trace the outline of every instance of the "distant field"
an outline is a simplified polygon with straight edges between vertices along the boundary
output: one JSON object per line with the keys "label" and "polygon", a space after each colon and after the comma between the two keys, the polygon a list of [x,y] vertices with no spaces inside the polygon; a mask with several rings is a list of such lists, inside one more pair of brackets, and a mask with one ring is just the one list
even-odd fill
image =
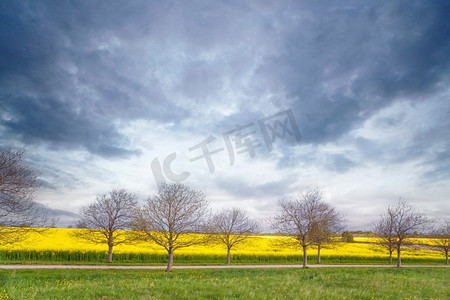
{"label": "distant field", "polygon": [[448,286],[449,268],[413,268],[397,269],[337,268],[335,269],[245,269],[223,270],[176,270],[171,273],[166,273],[160,270],[0,270],[0,299],[196,299],[200,298],[215,299],[228,299],[232,298],[243,299],[450,299],[450,290]]}
{"label": "distant field", "polygon": [[[103,263],[106,259],[106,245],[100,245],[90,244],[70,237],[69,233],[75,229],[65,229],[51,228],[43,235],[37,234],[25,242],[11,246],[0,247],[0,263]],[[232,251],[232,263],[250,264],[273,263],[299,263],[302,259],[301,251],[297,249],[288,249],[277,247],[276,242],[279,237],[262,235],[250,238],[248,242]],[[372,237],[355,237],[355,243],[339,243],[330,248],[322,249],[322,264],[371,263],[378,264],[387,262],[387,251],[379,245],[373,244],[377,241]],[[167,260],[166,253],[154,244],[137,244],[133,245],[122,245],[115,247],[114,263],[133,264],[139,263],[152,264],[164,264]],[[209,245],[207,246],[198,246],[177,250],[175,254],[175,264],[224,264],[226,252],[222,245]],[[403,262],[407,264],[441,264],[444,260],[443,253],[432,250],[427,246],[414,246],[403,251]],[[309,262],[314,263],[316,259],[316,248],[310,247],[308,254]],[[427,239],[418,239],[417,244],[432,245],[433,240]]]}

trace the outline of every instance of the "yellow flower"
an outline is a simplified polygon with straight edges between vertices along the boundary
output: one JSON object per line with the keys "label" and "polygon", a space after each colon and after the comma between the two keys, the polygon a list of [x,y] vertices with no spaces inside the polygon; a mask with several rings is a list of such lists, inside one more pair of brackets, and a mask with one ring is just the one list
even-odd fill
{"label": "yellow flower", "polygon": [[[93,244],[73,237],[69,234],[77,229],[50,228],[43,234],[33,234],[30,240],[12,245],[4,246],[0,246],[0,251],[34,251],[44,256],[47,251],[51,257],[59,256],[61,252],[69,253],[74,256],[81,255],[88,255],[88,253],[104,253],[107,249],[107,244]],[[298,256],[302,254],[301,250],[277,247],[276,241],[284,238],[276,236],[261,235],[261,236],[251,236],[245,244],[233,248],[232,253],[235,257],[240,255],[245,256],[258,257],[260,261],[269,260],[274,257],[283,258]],[[369,258],[380,257],[385,258],[388,253],[384,248],[376,244],[377,240],[373,237],[362,236],[354,238],[355,243],[337,243],[331,247],[324,248],[320,251],[323,257],[362,257]],[[121,244],[114,247],[114,253],[119,254],[137,254],[166,255],[166,251],[155,244],[145,243],[137,243],[135,244]],[[198,245],[177,250],[175,254],[178,256],[213,256],[222,257],[226,255],[226,250],[224,246],[219,244],[211,245]],[[410,257],[425,259],[442,259],[442,253],[421,246],[416,249],[406,247],[403,251],[402,257],[406,258]],[[436,243],[434,239],[418,238],[414,243],[425,245],[432,245]],[[309,247],[309,255],[316,255],[316,247]]]}

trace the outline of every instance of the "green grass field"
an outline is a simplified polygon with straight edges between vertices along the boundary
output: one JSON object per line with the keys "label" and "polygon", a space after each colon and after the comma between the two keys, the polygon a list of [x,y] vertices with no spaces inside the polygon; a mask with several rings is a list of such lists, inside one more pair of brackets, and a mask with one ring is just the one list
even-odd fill
{"label": "green grass field", "polygon": [[0,299],[196,299],[200,298],[215,299],[239,298],[244,299],[450,299],[450,289],[448,283],[450,268],[415,268],[393,269],[359,268],[330,268],[326,269],[213,269],[191,270],[174,270],[171,274],[158,270],[0,270]]}

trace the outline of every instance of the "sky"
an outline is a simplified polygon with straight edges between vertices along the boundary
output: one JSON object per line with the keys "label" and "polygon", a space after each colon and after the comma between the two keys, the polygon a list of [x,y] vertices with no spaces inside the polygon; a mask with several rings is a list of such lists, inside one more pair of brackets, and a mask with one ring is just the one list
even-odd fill
{"label": "sky", "polygon": [[234,207],[242,208],[252,217],[266,223],[277,212],[280,199],[294,199],[303,191],[318,187],[324,192],[325,200],[345,215],[347,230],[368,230],[387,206],[402,198],[433,219],[450,218],[450,13],[450,3],[446,1],[407,1],[0,1],[0,148],[26,148],[26,163],[40,173],[41,188],[36,194],[36,201],[48,207],[60,226],[75,224],[80,208],[94,201],[97,194],[106,193],[116,187],[135,192],[142,201],[156,193],[159,183],[177,181],[204,192],[213,210]]}

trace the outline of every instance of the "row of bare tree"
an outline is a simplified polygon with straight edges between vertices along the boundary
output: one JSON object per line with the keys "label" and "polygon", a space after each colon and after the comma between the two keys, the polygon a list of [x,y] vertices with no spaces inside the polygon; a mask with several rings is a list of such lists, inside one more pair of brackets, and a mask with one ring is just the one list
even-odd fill
{"label": "row of bare tree", "polygon": [[[227,263],[230,263],[231,249],[259,231],[258,223],[248,217],[244,211],[236,208],[223,210],[218,213],[211,214],[204,194],[179,183],[162,185],[157,194],[148,198],[143,206],[139,206],[136,195],[123,189],[115,189],[107,194],[98,195],[95,202],[81,209],[78,225],[81,229],[74,232],[74,236],[95,243],[104,243],[108,245],[108,262],[112,261],[114,245],[137,241],[147,241],[158,245],[168,252],[168,262],[167,271],[171,270],[173,263],[173,254],[178,249],[198,244],[215,242],[225,244],[227,251]],[[41,230],[37,228],[49,226],[44,210],[33,200],[33,194],[38,187],[37,176],[23,162],[23,151],[1,151],[0,156],[0,244],[17,242],[26,238],[28,233]],[[302,248],[303,254],[303,266],[306,267],[308,246],[315,245],[318,250],[318,263],[320,263],[320,251],[323,246],[335,242],[337,233],[342,230],[343,218],[336,209],[324,201],[324,196],[321,190],[317,188],[307,192],[302,192],[295,200],[283,200],[279,202],[280,210],[271,221],[272,229],[286,238],[278,239],[278,246]],[[430,220],[403,200],[388,207],[373,229],[381,244],[387,248],[392,264],[392,252],[397,251],[397,266],[401,266],[401,249],[418,232],[424,231]],[[438,238],[440,249],[445,253],[447,265],[450,240],[450,225],[448,221],[434,235]]]}
{"label": "row of bare tree", "polygon": [[[259,227],[257,223],[249,218],[244,211],[236,208],[223,210],[218,213],[210,215],[205,195],[177,182],[176,184],[163,184],[156,195],[147,199],[144,206],[137,208],[137,197],[123,189],[115,189],[107,195],[99,195],[94,203],[82,209],[78,227],[89,229],[74,232],[75,236],[92,242],[107,243],[109,248],[108,263],[112,260],[113,247],[120,243],[136,241],[149,241],[162,247],[168,252],[168,262],[167,271],[171,270],[173,263],[173,253],[178,249],[198,244],[216,242],[224,244],[227,250],[227,263],[230,263],[231,251],[234,246],[243,242],[250,236],[258,232]],[[307,248],[313,245],[317,247],[317,263],[320,263],[320,252],[323,246],[336,242],[336,236],[342,229],[343,218],[335,208],[323,201],[324,197],[322,190],[316,189],[301,193],[296,200],[283,200],[279,202],[280,210],[271,222],[273,230],[286,238],[276,240],[276,246],[286,248],[301,248],[303,252],[303,267],[307,266]],[[406,201],[400,200],[395,205],[389,206],[374,227],[374,232],[379,239],[380,244],[387,247],[390,257],[388,262],[392,263],[392,252],[397,250],[397,266],[401,267],[401,251],[405,244],[417,235],[418,231],[424,230],[429,221],[424,215],[416,211]],[[446,262],[448,265],[448,253],[450,238],[448,222],[437,234],[439,245],[446,255]]]}
{"label": "row of bare tree", "polygon": [[168,261],[167,272],[172,269],[174,252],[178,249],[205,243],[223,243],[227,249],[227,263],[230,263],[231,249],[252,235],[258,232],[258,223],[252,220],[241,210],[236,208],[223,210],[218,213],[211,215],[203,193],[192,189],[182,184],[176,184],[163,184],[156,195],[147,199],[144,205],[139,207],[136,195],[123,189],[114,189],[108,194],[98,195],[96,201],[82,209],[77,227],[85,229],[73,231],[73,236],[95,243],[106,243],[108,247],[108,262],[112,262],[113,247],[119,244],[147,241],[158,245],[166,250],[168,254]]}
{"label": "row of bare tree", "polygon": [[[400,199],[395,205],[389,205],[373,228],[374,233],[378,237],[379,243],[387,249],[389,254],[389,263],[392,264],[392,260],[393,252],[396,251],[397,257],[397,266],[401,267],[401,252],[404,245],[413,243],[415,238],[419,232],[427,230],[432,225],[432,220],[428,219],[424,214],[419,212],[404,200]],[[434,230],[432,235],[436,240],[436,247],[444,253],[446,264],[448,264],[448,254],[450,247],[450,220],[446,220],[441,226]]]}

